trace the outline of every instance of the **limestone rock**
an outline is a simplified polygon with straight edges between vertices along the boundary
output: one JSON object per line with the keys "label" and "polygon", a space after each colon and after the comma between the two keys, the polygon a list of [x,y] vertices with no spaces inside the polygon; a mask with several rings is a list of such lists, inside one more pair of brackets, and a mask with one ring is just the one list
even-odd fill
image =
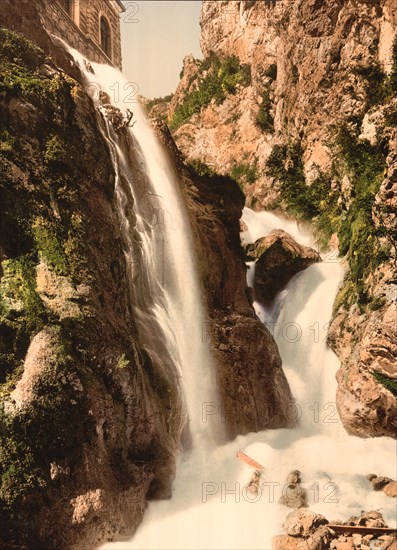
{"label": "limestone rock", "polygon": [[388,497],[392,497],[396,498],[397,496],[397,481],[392,481],[386,485],[383,489],[383,491]]}
{"label": "limestone rock", "polygon": [[263,303],[268,303],[272,301],[279,290],[281,290],[295,274],[313,264],[321,261],[320,255],[313,249],[299,244],[287,233],[282,230],[274,230],[268,235],[258,240],[253,244],[247,245],[246,250],[247,259],[252,260],[257,259],[255,266],[254,293],[256,299]]}
{"label": "limestone rock", "polygon": [[307,495],[306,490],[300,485],[301,477],[300,479],[301,474],[298,470],[294,470],[288,474],[287,479],[287,484],[283,488],[283,493],[278,502],[287,506],[291,508],[301,508],[307,506]]}
{"label": "limestone rock", "polygon": [[45,329],[37,334],[32,340],[30,344],[24,364],[24,368],[22,377],[13,391],[10,395],[11,399],[15,402],[17,407],[27,406],[35,397],[35,386],[40,379],[44,371],[50,367],[52,359],[55,357],[54,348],[56,344],[52,330]]}
{"label": "limestone rock", "polygon": [[317,528],[330,522],[323,516],[318,514],[317,514],[307,508],[303,508],[289,513],[284,523],[283,528],[288,535],[296,537],[302,536],[306,537],[315,532]]}
{"label": "limestone rock", "polygon": [[291,508],[301,508],[307,506],[306,493],[305,489],[298,484],[289,484],[284,487],[283,491],[283,495],[279,498],[279,503],[287,506]]}
{"label": "limestone rock", "polygon": [[393,480],[390,478],[382,476],[377,476],[373,474],[371,474],[365,477],[371,482],[372,488],[376,491],[383,490],[388,484],[393,483]]}

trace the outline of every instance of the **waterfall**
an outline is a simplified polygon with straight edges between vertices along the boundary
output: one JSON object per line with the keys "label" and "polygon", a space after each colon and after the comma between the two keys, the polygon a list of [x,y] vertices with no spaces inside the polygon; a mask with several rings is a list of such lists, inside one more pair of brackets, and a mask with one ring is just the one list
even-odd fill
{"label": "waterfall", "polygon": [[[190,226],[178,182],[165,152],[138,102],[133,107],[135,124],[127,129],[129,145],[123,146],[111,123],[104,118],[105,129],[104,136],[108,143],[113,160],[116,177],[115,194],[130,281],[131,299],[138,325],[140,343],[162,378],[171,382],[171,386],[179,386],[186,418],[172,420],[188,427],[189,434],[183,439],[192,439],[195,447],[211,446],[216,439],[221,437],[222,425],[215,415],[203,419],[202,412],[205,402],[218,403],[214,361],[205,334],[206,321]],[[123,75],[115,68],[105,65],[90,63],[88,71],[86,61],[80,53],[68,47],[84,74],[86,91],[91,95],[99,110],[106,111],[98,100],[100,90],[114,97],[113,106],[123,109],[127,106],[117,94],[111,94],[115,89],[128,90],[129,84]],[[132,156],[136,162],[133,170],[131,164]]]}
{"label": "waterfall", "polygon": [[[193,443],[193,452],[181,456],[172,500],[150,503],[143,522],[134,537],[127,541],[106,544],[101,548],[110,550],[147,549],[270,549],[272,536],[282,532],[282,523],[290,510],[277,502],[285,491],[287,474],[296,468],[302,472],[302,486],[307,492],[307,506],[331,520],[345,520],[363,510],[380,509],[389,525],[395,525],[395,503],[379,492],[371,491],[364,476],[372,472],[393,477],[396,469],[395,442],[389,438],[361,439],[346,435],[337,413],[335,403],[337,358],[327,346],[325,340],[333,302],[343,273],[339,265],[332,257],[297,274],[277,296],[271,309],[254,303],[258,314],[275,336],[295,400],[291,404],[291,420],[296,420],[296,428],[274,430],[238,437],[232,442],[216,447],[214,443],[219,426],[210,427],[201,419],[202,402],[217,400],[212,357],[207,344],[202,341],[202,328],[205,320],[189,225],[179,190],[170,164],[140,107],[137,103],[134,107],[135,126],[129,130],[130,143],[138,162],[136,171],[131,170],[130,152],[123,147],[111,126],[106,123],[105,135],[113,158],[116,180],[116,198],[131,283],[131,298],[140,328],[140,337],[147,353],[167,377],[180,377]],[[247,244],[266,234],[273,229],[285,229],[301,244],[312,245],[312,237],[295,223],[266,212],[257,213],[245,208],[243,218],[248,229],[241,236]],[[83,57],[73,50],[73,54],[84,72],[88,87],[95,92],[99,86],[105,91],[124,88],[128,83],[118,71],[110,67],[93,64],[94,74],[85,70]],[[240,449],[265,466],[261,490],[255,498],[246,491],[252,469],[235,458]],[[252,263],[247,282],[252,285],[255,267]]]}
{"label": "waterfall", "polygon": [[[103,545],[102,550],[159,549],[270,549],[272,536],[283,532],[282,525],[290,509],[279,504],[279,497],[287,491],[286,478],[291,470],[300,469],[309,508],[331,520],[344,520],[363,511],[380,509],[389,525],[395,526],[395,503],[380,492],[371,491],[364,475],[373,472],[392,477],[396,470],[395,442],[391,438],[362,439],[346,435],[337,413],[335,403],[336,383],[335,374],[340,362],[327,346],[325,340],[333,303],[343,272],[333,255],[324,257],[324,263],[314,265],[297,274],[278,295],[272,307],[267,309],[254,304],[262,319],[274,333],[295,400],[291,405],[291,420],[297,419],[296,428],[273,430],[239,437],[234,441],[212,450],[205,463],[192,457],[180,465],[171,502],[150,503],[142,525],[131,540]],[[245,243],[252,242],[274,229],[285,229],[301,244],[313,246],[312,237],[295,223],[266,212],[256,213],[246,208],[242,217],[248,229],[241,235]],[[264,466],[263,485],[257,497],[250,495],[246,487],[253,469],[235,459],[237,450],[242,450]],[[248,283],[253,280],[253,265],[248,272]]]}

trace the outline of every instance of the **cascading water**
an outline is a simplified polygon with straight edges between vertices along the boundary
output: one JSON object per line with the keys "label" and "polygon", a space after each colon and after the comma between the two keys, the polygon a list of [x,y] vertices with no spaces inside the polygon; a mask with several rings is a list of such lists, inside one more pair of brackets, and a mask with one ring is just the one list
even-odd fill
{"label": "cascading water", "polygon": [[[323,514],[328,520],[344,520],[365,510],[380,509],[390,526],[395,525],[395,506],[393,500],[378,492],[371,491],[364,476],[372,471],[393,477],[396,467],[395,442],[389,438],[363,439],[348,436],[342,427],[335,405],[336,384],[335,373],[339,366],[338,359],[325,343],[328,322],[331,316],[332,306],[343,272],[333,254],[324,256],[324,263],[314,265],[296,275],[280,293],[269,310],[254,304],[262,319],[274,333],[295,400],[291,405],[291,421],[299,420],[293,430],[275,430],[242,436],[210,453],[205,465],[198,463],[193,456],[181,466],[176,482],[172,501],[150,504],[143,523],[134,537],[128,541],[104,545],[102,550],[153,549],[271,549],[271,537],[282,532],[282,522],[291,510],[278,503],[280,496],[287,493],[286,478],[290,470],[299,469],[302,473],[302,486],[307,492],[307,503],[311,510]],[[243,218],[248,230],[241,235],[245,243],[253,242],[273,229],[284,229],[302,244],[313,246],[312,238],[295,223],[266,212],[257,213],[245,208]],[[242,450],[264,466],[264,478],[261,492],[255,498],[245,490],[252,469],[236,460],[237,450]],[[248,272],[248,280],[254,280],[252,267]]]}
{"label": "cascading water", "polygon": [[[106,128],[105,134],[112,155],[116,177],[115,191],[125,248],[126,259],[131,278],[131,299],[140,329],[140,342],[164,378],[175,382],[182,377],[181,392],[188,421],[189,435],[195,447],[211,446],[215,440],[221,436],[221,424],[215,417],[206,422],[202,421],[203,402],[218,402],[214,361],[208,344],[202,335],[205,321],[203,303],[196,267],[190,228],[180,191],[168,159],[148,122],[139,104],[134,105],[134,127],[128,129],[130,141],[138,161],[138,173],[133,174],[129,160],[129,151],[121,147],[120,141],[111,123],[104,117]],[[112,67],[93,63],[89,65],[80,53],[68,47],[85,76],[87,92],[97,100],[100,91],[107,93],[114,88],[115,83],[122,89],[129,84],[120,72]],[[105,110],[98,104],[99,109]]]}
{"label": "cascading water", "polygon": [[[171,372],[181,376],[194,444],[192,453],[181,458],[171,500],[150,504],[142,524],[133,538],[127,541],[105,544],[102,549],[203,549],[270,549],[272,536],[282,532],[282,523],[289,511],[277,502],[285,488],[285,480],[290,470],[299,469],[302,473],[302,485],[308,492],[308,507],[332,520],[345,519],[363,510],[380,509],[390,526],[395,521],[393,500],[370,490],[363,476],[371,472],[393,477],[396,468],[395,441],[385,438],[363,440],[347,436],[337,414],[335,404],[337,358],[326,346],[325,339],[333,302],[342,273],[339,263],[332,261],[317,264],[296,275],[277,297],[271,309],[255,304],[258,314],[274,333],[296,403],[291,403],[291,420],[299,420],[293,430],[282,429],[241,436],[229,444],[216,447],[201,416],[202,401],[216,401],[215,384],[211,374],[212,357],[201,336],[204,319],[188,224],[171,167],[138,105],[134,109],[136,124],[130,134],[140,162],[140,178],[131,173],[127,157],[109,124],[106,134],[114,159],[116,177],[116,193],[126,250],[126,256],[133,280],[131,291],[136,313],[147,334],[141,335],[152,358]],[[310,235],[301,231],[297,225],[268,213],[255,213],[245,208],[243,219],[249,229],[241,236],[247,244],[277,228],[284,229],[302,244],[312,245]],[[263,486],[257,498],[245,490],[252,469],[236,460],[237,450],[242,450],[264,465]],[[93,64],[95,75],[85,71],[88,84],[100,85],[106,93],[117,82],[121,88],[126,81],[118,71],[109,67]],[[73,50],[75,56],[84,70],[83,58]],[[253,265],[248,273],[248,281],[252,283],[254,271]]]}

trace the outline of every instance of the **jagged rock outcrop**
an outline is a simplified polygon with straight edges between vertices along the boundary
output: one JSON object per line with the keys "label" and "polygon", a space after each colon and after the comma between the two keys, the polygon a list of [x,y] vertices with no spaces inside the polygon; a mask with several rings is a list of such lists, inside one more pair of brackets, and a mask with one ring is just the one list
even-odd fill
{"label": "jagged rock outcrop", "polygon": [[390,141],[390,151],[384,177],[372,208],[372,215],[378,228],[382,224],[381,241],[391,257],[385,258],[367,278],[366,283],[369,295],[373,296],[373,300],[364,308],[356,303],[349,296],[351,289],[351,282],[348,277],[340,292],[335,304],[333,320],[329,332],[329,342],[340,358],[342,363],[337,375],[338,383],[337,400],[338,410],[345,427],[349,433],[360,436],[376,435],[396,437],[397,431],[397,287],[397,270],[395,244],[397,233],[397,221],[394,208],[397,184],[397,133],[394,129]]}
{"label": "jagged rock outcrop", "polygon": [[[169,120],[175,139],[185,158],[201,169],[232,175],[244,189],[248,206],[259,208],[274,207],[312,223],[322,246],[330,246],[346,260],[347,273],[335,306],[329,341],[343,363],[338,378],[338,410],[347,432],[362,436],[396,435],[397,398],[395,286],[396,282],[396,190],[397,32],[397,11],[394,0],[330,1],[303,0],[295,2],[257,1],[203,2],[201,14],[201,46],[205,58],[202,64],[190,57],[185,59],[182,78],[169,107]],[[217,78],[220,66],[227,79]],[[212,99],[208,97],[208,89],[213,90]],[[246,77],[248,65],[251,78]]]}
{"label": "jagged rock outcrop", "polygon": [[372,488],[376,491],[382,490],[387,496],[392,497],[397,497],[397,481],[387,477],[383,476],[377,476],[374,474],[370,474],[365,477],[370,481]]}
{"label": "jagged rock outcrop", "polygon": [[282,230],[274,230],[268,235],[259,239],[252,244],[247,245],[245,249],[246,256],[249,261],[255,261],[254,293],[255,299],[265,304],[271,302],[275,296],[289,281],[296,273],[305,269],[314,263],[321,262],[321,258],[317,251],[309,247],[298,244],[289,234]]}
{"label": "jagged rock outcrop", "polygon": [[[178,145],[189,160],[197,159],[205,162],[221,173],[230,173],[234,162],[257,164],[259,172],[263,170],[273,146],[286,138],[305,140],[304,155],[305,172],[311,182],[322,171],[327,171],[332,162],[332,153],[329,146],[329,126],[350,116],[356,116],[366,109],[365,79],[360,73],[360,68],[367,68],[379,61],[385,70],[391,70],[391,51],[397,18],[397,13],[392,0],[365,1],[360,3],[335,1],[325,4],[311,0],[303,2],[249,2],[241,1],[217,2],[203,1],[201,16],[201,47],[205,58],[212,53],[219,55],[236,55],[242,63],[247,63],[251,66],[252,83],[238,90],[237,95],[230,95],[220,106],[213,102],[176,131],[175,136]],[[271,182],[265,174],[260,174],[253,185],[245,187],[249,198],[255,197],[255,203],[265,205],[274,200]],[[190,76],[186,81],[183,75],[171,104],[171,112],[186,95],[197,84],[191,76],[198,62],[187,56],[183,68]],[[269,97],[267,131],[262,130],[258,118],[264,95]]]}

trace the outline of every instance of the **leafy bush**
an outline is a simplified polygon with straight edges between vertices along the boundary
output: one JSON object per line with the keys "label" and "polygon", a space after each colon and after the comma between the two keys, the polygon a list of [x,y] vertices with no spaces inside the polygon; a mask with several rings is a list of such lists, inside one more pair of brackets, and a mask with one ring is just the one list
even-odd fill
{"label": "leafy bush", "polygon": [[212,168],[205,163],[197,159],[192,161],[187,165],[192,169],[192,170],[201,176],[208,176],[215,175],[216,173]]}
{"label": "leafy bush", "polygon": [[149,113],[153,107],[157,105],[165,103],[169,103],[172,99],[173,98],[173,94],[169,94],[169,95],[162,97],[152,99],[146,102],[146,108]]}
{"label": "leafy bush", "polygon": [[392,48],[392,69],[390,74],[388,77],[378,64],[374,64],[369,67],[361,68],[356,69],[356,73],[366,81],[365,88],[367,103],[367,108],[381,104],[386,102],[397,94],[397,36],[394,40]]}
{"label": "leafy bush", "polygon": [[375,379],[385,387],[395,396],[397,396],[397,381],[395,380],[382,375],[380,373],[374,372],[372,374]]}
{"label": "leafy bush", "polygon": [[297,144],[275,146],[268,160],[266,173],[276,179],[276,185],[280,192],[280,199],[286,209],[298,218],[312,222],[320,244],[325,246],[332,234],[337,233],[339,240],[339,250],[341,255],[347,255],[352,283],[357,300],[364,305],[371,301],[366,291],[364,282],[369,273],[384,260],[384,253],[379,242],[381,231],[375,227],[372,217],[372,207],[383,176],[386,152],[379,145],[371,145],[368,141],[359,139],[357,129],[344,125],[339,130],[334,145],[340,161],[342,173],[347,173],[352,185],[351,204],[346,212],[338,202],[338,194],[332,187],[330,177],[322,175],[308,186],[305,180],[301,146]]}
{"label": "leafy bush", "polygon": [[62,244],[57,236],[59,233],[51,223],[41,218],[37,218],[33,225],[33,231],[36,244],[39,254],[51,267],[58,275],[68,275],[69,273],[65,252]]}
{"label": "leafy bush", "polygon": [[383,103],[387,98],[390,92],[386,75],[378,64],[363,68],[359,68],[355,70],[356,74],[363,78],[365,82],[365,89],[367,105],[367,109],[373,106]]}
{"label": "leafy bush", "polygon": [[256,120],[257,124],[261,130],[267,133],[274,133],[274,119],[271,113],[272,105],[270,98],[270,90],[268,85],[262,95],[262,99],[258,114]]}
{"label": "leafy bush", "polygon": [[170,122],[170,128],[174,130],[184,123],[193,115],[209,104],[214,98],[218,105],[223,102],[228,94],[235,94],[238,85],[246,86],[250,84],[251,80],[250,65],[241,65],[237,57],[235,56],[220,58],[213,54],[202,62],[197,78],[199,81],[198,89],[187,94],[184,99],[183,103],[177,105]]}
{"label": "leafy bush", "polygon": [[45,60],[45,54],[41,49],[26,39],[22,36],[17,34],[10,30],[4,28],[0,28],[0,58],[5,62],[7,61],[15,65],[21,65],[31,70],[37,69]]}
{"label": "leafy bush", "polygon": [[281,199],[284,203],[287,210],[299,219],[308,220],[312,220],[324,212],[330,213],[330,209],[336,202],[336,194],[332,191],[330,179],[323,176],[316,179],[310,186],[306,184],[302,159],[302,150],[299,143],[288,145],[275,145],[267,162],[266,174],[276,179],[276,185],[280,192]]}
{"label": "leafy bush", "polygon": [[238,182],[239,186],[243,189],[246,184],[254,184],[258,177],[258,169],[256,163],[251,165],[246,163],[235,163],[230,172],[230,177]]}

